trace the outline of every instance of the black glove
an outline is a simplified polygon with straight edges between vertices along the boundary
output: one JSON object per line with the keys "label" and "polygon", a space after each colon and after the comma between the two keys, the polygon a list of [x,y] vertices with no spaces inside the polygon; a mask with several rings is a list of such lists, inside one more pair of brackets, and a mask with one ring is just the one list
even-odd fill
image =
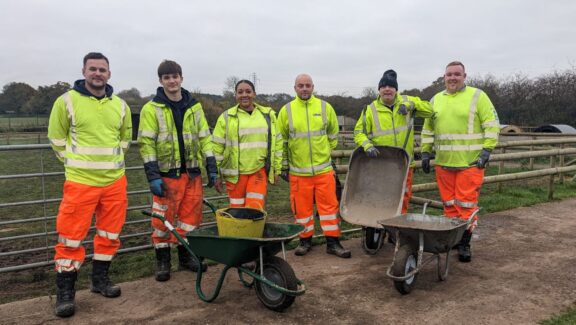
{"label": "black glove", "polygon": [[216,173],[209,173],[208,178],[208,182],[206,186],[209,188],[212,188],[216,183],[218,179],[218,174]]}
{"label": "black glove", "polygon": [[482,150],[478,159],[476,162],[476,166],[481,169],[485,168],[485,167],[489,160],[491,152],[487,149],[482,149]]}
{"label": "black glove", "polygon": [[404,102],[403,102],[399,105],[398,112],[400,115],[404,115],[404,116],[408,114],[408,112],[412,112],[414,109],[414,103],[411,101],[406,101]]}
{"label": "black glove", "polygon": [[377,157],[380,153],[378,149],[374,147],[371,147],[366,150],[365,151],[365,152],[368,157],[373,158]]}
{"label": "black glove", "polygon": [[430,154],[427,152],[423,152],[422,155],[421,164],[423,172],[427,174],[430,173]]}
{"label": "black glove", "polygon": [[284,181],[289,182],[289,170],[282,170],[280,176]]}

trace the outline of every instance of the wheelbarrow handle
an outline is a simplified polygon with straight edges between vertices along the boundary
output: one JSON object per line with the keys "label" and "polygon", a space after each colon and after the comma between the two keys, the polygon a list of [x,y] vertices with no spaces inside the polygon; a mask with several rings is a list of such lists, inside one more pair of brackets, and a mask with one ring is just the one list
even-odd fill
{"label": "wheelbarrow handle", "polygon": [[[191,249],[187,241],[179,234],[171,223],[162,215],[155,212],[153,212],[149,210],[142,210],[142,214],[161,220],[163,223],[168,229],[177,239],[185,248],[197,262],[200,266],[201,263],[200,259],[197,257]],[[198,272],[201,272],[201,267],[199,267],[200,271]]]}
{"label": "wheelbarrow handle", "polygon": [[482,208],[480,207],[478,207],[470,216],[467,221],[467,223],[470,223],[473,219],[479,212]]}
{"label": "wheelbarrow handle", "polygon": [[209,207],[213,214],[217,213],[216,212],[216,210],[215,206],[206,199],[204,197],[203,202],[203,204]]}

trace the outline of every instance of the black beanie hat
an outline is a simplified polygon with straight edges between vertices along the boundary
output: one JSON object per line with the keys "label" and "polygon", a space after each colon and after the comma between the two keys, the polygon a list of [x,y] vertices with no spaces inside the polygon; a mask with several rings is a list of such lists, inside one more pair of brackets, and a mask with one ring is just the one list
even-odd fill
{"label": "black beanie hat", "polygon": [[384,73],[378,84],[378,89],[379,89],[385,86],[390,86],[398,90],[397,73],[393,70],[388,70],[384,72]]}

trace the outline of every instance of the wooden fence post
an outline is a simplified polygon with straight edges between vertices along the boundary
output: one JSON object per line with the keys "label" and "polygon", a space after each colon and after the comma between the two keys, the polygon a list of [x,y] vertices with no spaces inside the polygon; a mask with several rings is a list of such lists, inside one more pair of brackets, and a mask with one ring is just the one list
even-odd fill
{"label": "wooden fence post", "polygon": [[[559,158],[559,165],[560,167],[564,167],[565,165],[565,157],[564,155],[560,155]],[[565,173],[561,172],[559,174],[559,182],[560,184],[564,184],[564,174]],[[561,149],[563,149],[565,148],[565,144],[561,144]]]}
{"label": "wooden fence post", "polygon": [[[504,171],[504,162],[503,160],[499,162],[498,173],[498,175],[501,175]],[[502,190],[502,182],[499,182],[497,185],[497,192],[501,192]],[[506,153],[506,148],[502,148],[501,151],[502,154]]]}
{"label": "wooden fence post", "polygon": [[[549,177],[548,192],[548,200],[552,200],[553,199],[554,185],[555,174],[551,174]],[[556,167],[556,161],[555,156],[550,156],[550,168],[552,168]]]}
{"label": "wooden fence post", "polygon": [[[533,170],[534,168],[534,158],[530,158],[529,161],[529,170]],[[534,150],[534,146],[532,144],[530,147],[530,151],[533,151]]]}

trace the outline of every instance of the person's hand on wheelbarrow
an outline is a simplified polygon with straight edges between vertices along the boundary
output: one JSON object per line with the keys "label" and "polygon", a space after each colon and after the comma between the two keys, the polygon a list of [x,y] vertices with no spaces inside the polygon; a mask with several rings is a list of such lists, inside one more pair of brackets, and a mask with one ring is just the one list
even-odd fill
{"label": "person's hand on wheelbarrow", "polygon": [[379,156],[380,153],[378,149],[373,146],[365,150],[366,155],[371,158],[375,158],[375,157]]}

